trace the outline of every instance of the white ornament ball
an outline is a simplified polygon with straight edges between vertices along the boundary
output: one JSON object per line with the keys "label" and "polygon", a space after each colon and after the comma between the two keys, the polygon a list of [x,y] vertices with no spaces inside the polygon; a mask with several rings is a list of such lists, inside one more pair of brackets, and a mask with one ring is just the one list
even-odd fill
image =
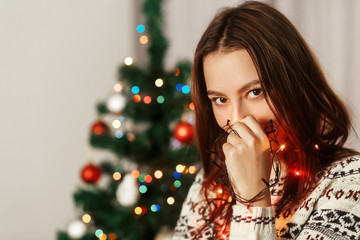
{"label": "white ornament ball", "polygon": [[69,224],[68,229],[68,233],[71,238],[76,239],[80,238],[85,234],[86,230],[86,224],[79,220],[76,220]]}
{"label": "white ornament ball", "polygon": [[153,240],[171,240],[174,233],[174,232],[167,227],[162,227],[155,237],[155,239]]}
{"label": "white ornament ball", "polygon": [[138,201],[139,195],[140,194],[138,188],[137,179],[133,178],[131,174],[128,174],[124,176],[123,180],[119,185],[116,194],[117,199],[119,203],[123,206],[128,207],[132,206]]}
{"label": "white ornament ball", "polygon": [[116,113],[120,113],[124,108],[126,104],[126,99],[123,95],[119,94],[116,94],[112,96],[107,100],[107,107],[110,112]]}

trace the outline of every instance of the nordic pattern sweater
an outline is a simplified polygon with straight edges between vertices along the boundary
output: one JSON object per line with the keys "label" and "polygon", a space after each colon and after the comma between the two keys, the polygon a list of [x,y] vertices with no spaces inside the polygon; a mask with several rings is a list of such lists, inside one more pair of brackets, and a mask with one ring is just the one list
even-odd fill
{"label": "nordic pattern sweater", "polygon": [[[233,207],[233,215],[231,221],[230,232],[218,233],[223,219],[219,219],[209,224],[205,225],[205,229],[201,229],[204,225],[204,217],[211,206],[205,199],[204,195],[200,191],[203,181],[203,171],[200,171],[190,189],[187,197],[183,205],[172,240],[203,239],[253,240],[258,239],[265,240],[286,239],[309,240],[326,240],[331,239],[335,240],[356,239],[360,239],[360,156],[352,156],[335,162],[322,171],[321,177],[317,180],[310,193],[290,211],[281,213],[280,216],[276,217],[274,207],[251,207],[247,211],[246,207],[235,205]],[[278,184],[270,191],[271,195],[271,202],[275,203],[281,195],[283,178],[281,178]]]}

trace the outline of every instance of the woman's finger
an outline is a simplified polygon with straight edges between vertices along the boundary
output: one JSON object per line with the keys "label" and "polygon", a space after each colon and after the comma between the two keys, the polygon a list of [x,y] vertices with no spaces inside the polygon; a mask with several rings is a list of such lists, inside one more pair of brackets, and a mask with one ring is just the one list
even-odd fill
{"label": "woman's finger", "polygon": [[262,139],[266,138],[266,134],[264,130],[258,121],[252,116],[248,116],[246,117],[240,121],[242,123],[246,125],[254,134],[256,136],[261,139]]}

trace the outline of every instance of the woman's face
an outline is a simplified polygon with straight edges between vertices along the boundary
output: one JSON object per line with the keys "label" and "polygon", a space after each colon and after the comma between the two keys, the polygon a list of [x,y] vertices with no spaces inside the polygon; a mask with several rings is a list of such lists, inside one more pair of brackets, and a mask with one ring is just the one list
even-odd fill
{"label": "woman's face", "polygon": [[[214,115],[219,126],[222,127],[226,125],[229,118],[234,123],[241,120],[247,116],[252,115],[265,129],[265,125],[270,119],[276,121],[275,116],[265,98],[256,69],[250,56],[246,50],[237,50],[230,52],[215,52],[205,57],[203,64],[204,73],[208,96],[211,101]],[[281,143],[285,140],[285,135],[283,130],[279,129],[278,141]]]}

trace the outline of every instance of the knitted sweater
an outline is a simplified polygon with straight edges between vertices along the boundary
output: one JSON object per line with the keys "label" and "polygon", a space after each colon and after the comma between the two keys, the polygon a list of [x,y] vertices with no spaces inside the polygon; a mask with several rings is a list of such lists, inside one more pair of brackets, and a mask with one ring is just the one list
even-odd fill
{"label": "knitted sweater", "polygon": [[[219,219],[207,225],[206,229],[198,230],[205,224],[203,216],[208,210],[211,204],[205,201],[204,194],[200,193],[203,181],[203,171],[199,172],[193,184],[183,205],[181,213],[172,240],[203,239],[214,239],[247,240],[260,239],[264,240],[283,239],[311,240],[344,239],[360,239],[360,156],[352,156],[335,162],[323,171],[320,178],[316,182],[311,193],[290,211],[281,213],[279,217],[275,217],[275,212],[273,207],[252,207],[248,210],[244,207],[236,205],[233,206],[233,215],[231,221],[230,231],[219,236],[219,230],[223,219]],[[282,184],[284,179],[283,176],[279,182],[271,192],[271,202],[275,203],[281,195]]]}

